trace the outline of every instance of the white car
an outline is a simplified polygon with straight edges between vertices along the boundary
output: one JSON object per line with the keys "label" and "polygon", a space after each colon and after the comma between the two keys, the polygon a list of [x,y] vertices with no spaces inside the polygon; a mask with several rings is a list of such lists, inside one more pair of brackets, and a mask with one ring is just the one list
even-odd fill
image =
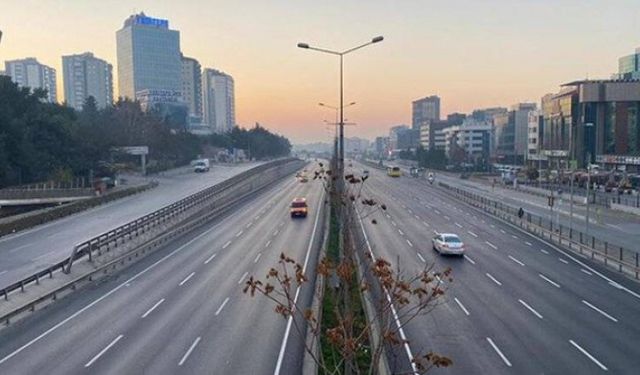
{"label": "white car", "polygon": [[439,233],[432,239],[433,249],[442,254],[447,254],[463,256],[465,251],[465,247],[464,244],[456,234],[446,233]]}

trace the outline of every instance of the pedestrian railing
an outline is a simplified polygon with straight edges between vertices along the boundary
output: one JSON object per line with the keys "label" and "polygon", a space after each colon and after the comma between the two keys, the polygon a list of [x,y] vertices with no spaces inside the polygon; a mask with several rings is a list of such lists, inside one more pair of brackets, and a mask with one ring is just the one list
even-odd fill
{"label": "pedestrian railing", "polygon": [[562,246],[582,255],[601,262],[635,278],[640,279],[640,256],[638,252],[597,238],[570,227],[556,223],[551,219],[530,213],[524,213],[521,218],[518,214],[520,208],[456,187],[441,182],[438,184],[447,191],[462,201],[502,219],[544,239]]}

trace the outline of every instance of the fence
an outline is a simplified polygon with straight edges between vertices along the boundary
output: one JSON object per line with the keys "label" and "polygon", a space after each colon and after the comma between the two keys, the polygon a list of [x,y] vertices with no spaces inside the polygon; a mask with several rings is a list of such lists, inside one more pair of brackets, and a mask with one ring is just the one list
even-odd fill
{"label": "fence", "polygon": [[91,262],[95,256],[123,244],[167,223],[180,215],[179,222],[184,222],[195,217],[209,217],[206,211],[211,211],[214,206],[228,205],[235,202],[273,182],[278,178],[290,173],[301,166],[302,162],[296,159],[284,159],[261,165],[239,174],[223,182],[193,194],[172,204],[80,243],[74,247],[70,257],[15,283],[3,288],[0,293],[7,301],[10,293],[18,290],[23,291],[26,285],[33,283],[39,284],[40,280],[45,277],[53,277],[53,273],[60,272],[69,273],[74,262],[86,257]]}
{"label": "fence", "polygon": [[604,241],[575,229],[556,223],[551,219],[526,212],[521,219],[518,215],[519,208],[446,184],[440,181],[439,185],[463,201],[524,229],[536,235],[583,255],[602,262],[606,265],[639,279],[640,269],[640,256],[638,252]]}

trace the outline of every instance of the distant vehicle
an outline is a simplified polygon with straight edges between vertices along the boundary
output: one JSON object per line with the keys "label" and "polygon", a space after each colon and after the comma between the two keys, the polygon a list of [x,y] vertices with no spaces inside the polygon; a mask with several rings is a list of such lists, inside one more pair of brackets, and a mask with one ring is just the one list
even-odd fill
{"label": "distant vehicle", "polygon": [[462,179],[469,179],[470,175],[469,173],[466,172],[462,173],[459,177]]}
{"label": "distant vehicle", "polygon": [[464,244],[456,234],[446,233],[437,234],[432,240],[433,249],[441,254],[449,254],[453,255],[464,256],[465,248]]}
{"label": "distant vehicle", "polygon": [[299,176],[299,182],[304,183],[308,182],[308,178],[306,174],[303,174]]}
{"label": "distant vehicle", "polygon": [[435,180],[435,176],[433,172],[431,172],[428,174],[428,178],[427,178],[430,184],[434,184],[433,183]]}
{"label": "distant vehicle", "polygon": [[299,217],[306,217],[308,212],[308,206],[305,198],[299,197],[293,200],[290,207],[290,214],[292,218]]}
{"label": "distant vehicle", "polygon": [[387,168],[387,175],[391,177],[400,177],[402,176],[402,172],[400,168],[400,167],[395,166],[391,166]]}
{"label": "distant vehicle", "polygon": [[365,169],[364,171],[363,169],[363,176],[369,176],[369,170]]}
{"label": "distant vehicle", "polygon": [[411,176],[416,178],[421,177],[424,175],[424,170],[423,168],[415,167],[411,167],[410,170],[410,174]]}
{"label": "distant vehicle", "polygon": [[209,159],[200,159],[193,162],[194,170],[194,172],[198,173],[202,173],[207,172],[210,170],[210,164]]}

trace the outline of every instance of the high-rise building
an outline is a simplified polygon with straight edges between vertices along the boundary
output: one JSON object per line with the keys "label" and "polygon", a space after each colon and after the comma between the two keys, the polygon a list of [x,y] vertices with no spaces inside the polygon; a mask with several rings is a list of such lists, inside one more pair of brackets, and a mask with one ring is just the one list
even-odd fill
{"label": "high-rise building", "polygon": [[82,54],[72,55],[62,57],[63,69],[63,77],[64,95],[66,103],[77,110],[81,110],[87,98],[91,95],[95,100],[98,108],[103,108],[112,105],[113,99],[113,88],[112,65],[101,59],[95,57],[92,53],[87,52]]}
{"label": "high-rise building", "polygon": [[137,92],[145,90],[164,90],[182,92],[182,65],[180,47],[180,35],[178,30],[170,30],[168,20],[158,19],[148,17],[143,13],[133,15],[126,19],[122,29],[116,31],[119,93],[121,97],[135,98]]}
{"label": "high-rise building", "polygon": [[528,119],[528,145],[526,159],[529,166],[542,166],[543,162],[546,162],[546,156],[541,153],[543,139],[544,119],[542,110],[538,109],[529,112]]}
{"label": "high-rise building", "polygon": [[420,127],[426,123],[426,121],[436,121],[440,120],[440,98],[435,95],[416,100],[412,102],[412,129],[419,131]]}
{"label": "high-rise building", "polygon": [[28,87],[32,89],[43,89],[47,91],[46,101],[54,103],[57,102],[57,94],[56,71],[54,68],[41,64],[34,58],[25,58],[27,59],[14,60],[5,62],[5,69],[6,75],[10,76],[13,82],[17,83],[21,87]]}
{"label": "high-rise building", "polygon": [[625,56],[619,58],[619,66],[618,73],[614,75],[614,79],[640,79],[640,48],[637,48],[634,54],[629,55]]}
{"label": "high-rise building", "polygon": [[196,59],[188,57],[182,56],[182,94],[183,100],[187,103],[189,110],[189,115],[192,117],[202,118],[202,78],[201,65]]}
{"label": "high-rise building", "polygon": [[233,78],[229,75],[223,72],[213,69],[208,69],[203,70],[202,83],[202,93],[204,122],[210,126],[214,132],[222,133],[231,130],[235,125],[235,105],[234,82]]}

